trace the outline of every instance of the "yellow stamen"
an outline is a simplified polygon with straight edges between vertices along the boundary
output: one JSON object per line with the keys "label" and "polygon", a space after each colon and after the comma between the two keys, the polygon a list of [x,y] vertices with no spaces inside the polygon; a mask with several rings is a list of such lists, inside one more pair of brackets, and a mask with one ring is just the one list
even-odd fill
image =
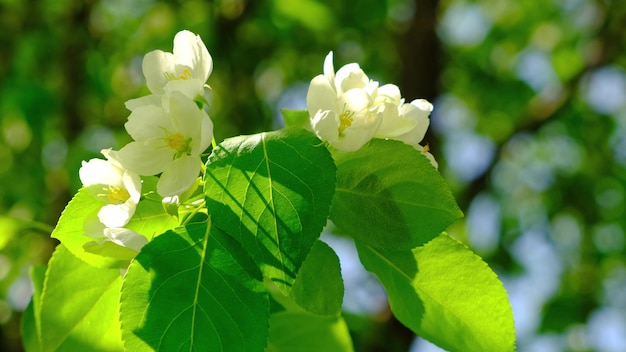
{"label": "yellow stamen", "polygon": [[350,127],[353,122],[353,120],[354,112],[348,110],[344,110],[340,115],[339,117],[340,121],[339,130],[339,135],[342,135],[346,128]]}
{"label": "yellow stamen", "polygon": [[163,72],[163,74],[167,80],[171,81],[180,79],[181,80],[187,80],[192,78],[192,74],[188,68],[185,68],[182,73],[177,76],[176,74],[168,72]]}
{"label": "yellow stamen", "polygon": [[423,147],[423,151],[425,152],[429,152],[430,149],[429,144],[427,144]]}
{"label": "yellow stamen", "polygon": [[130,195],[126,189],[121,187],[113,186],[109,185],[108,188],[105,188],[106,196],[109,204],[121,204],[127,201],[130,197]]}
{"label": "yellow stamen", "polygon": [[192,75],[189,69],[185,68],[182,74],[179,75],[179,79],[184,80],[191,79],[192,77]]}
{"label": "yellow stamen", "polygon": [[185,138],[182,134],[177,132],[173,134],[167,134],[165,138],[165,142],[167,146],[179,153],[188,153],[190,148],[189,144],[190,144],[192,138]]}

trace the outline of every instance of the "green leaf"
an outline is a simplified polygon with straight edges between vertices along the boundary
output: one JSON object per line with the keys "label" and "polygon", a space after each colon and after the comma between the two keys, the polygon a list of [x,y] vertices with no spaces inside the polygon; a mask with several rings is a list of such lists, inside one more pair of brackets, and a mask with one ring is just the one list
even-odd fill
{"label": "green leaf", "polygon": [[388,293],[391,309],[398,320],[422,337],[450,351],[515,351],[515,336],[513,316],[504,287],[495,274],[480,258],[462,244],[444,233],[422,247],[404,251],[387,251],[356,243],[360,258],[366,269],[374,273],[380,280]]}
{"label": "green leaf", "polygon": [[339,259],[334,251],[325,243],[319,240],[314,245],[302,266],[298,274],[290,292],[290,297],[300,306],[310,312],[322,315],[340,315],[342,307],[344,288]]}
{"label": "green leaf", "polygon": [[131,264],[124,279],[121,302],[121,314],[124,344],[127,351],[149,351],[156,350],[169,351],[190,350],[233,351],[262,351],[267,344],[269,317],[269,302],[261,274],[255,264],[235,240],[205,222],[192,224],[165,233],[147,244]]}
{"label": "green leaf", "polygon": [[228,139],[215,148],[208,161],[205,179],[205,190],[207,206],[215,225],[236,238],[258,263],[264,275],[274,281],[283,293],[287,294],[303,261],[320,234],[326,222],[334,190],[335,167],[329,152],[313,134],[303,130],[288,129]]}
{"label": "green leaf", "polygon": [[76,257],[64,245],[58,245],[49,262],[40,305],[41,331],[41,341],[42,351],[118,351],[122,349],[122,344],[118,308],[119,297],[122,280],[120,269],[110,269],[98,268],[88,265]]}
{"label": "green leaf", "polygon": [[[61,215],[57,224],[51,235],[52,237],[57,239],[74,255],[89,264],[96,267],[109,268],[117,267],[118,268],[127,266],[132,256],[128,258],[128,249],[111,243],[111,245],[119,247],[120,256],[116,257],[107,257],[96,253],[92,253],[97,245],[96,241],[92,238],[85,235],[84,224],[86,218],[97,216],[97,213],[103,204],[91,194],[87,188],[81,188],[68,204]],[[90,251],[86,251],[84,247],[92,247]]]}
{"label": "green leaf", "polygon": [[371,246],[389,249],[409,249],[425,243],[438,235],[457,219],[463,216],[443,177],[419,151],[408,145],[398,141],[374,139],[358,151],[351,153],[336,153],[335,158],[337,166],[337,186],[330,217],[336,226],[359,241]]}
{"label": "green leaf", "polygon": [[37,266],[31,268],[30,275],[33,286],[33,295],[29,303],[22,316],[21,326],[22,340],[26,351],[42,351],[41,340],[40,314],[41,296],[43,290],[45,275],[47,267],[45,266]]}
{"label": "green leaf", "polygon": [[311,129],[310,124],[310,119],[309,114],[307,110],[294,110],[282,109],[282,113],[285,127],[301,128],[309,130]]}
{"label": "green leaf", "polygon": [[162,203],[151,199],[142,199],[138,204],[135,213],[129,222],[125,227],[145,236],[150,240],[159,235],[179,225],[177,217],[168,214]]}
{"label": "green leaf", "polygon": [[272,315],[270,322],[270,333],[269,344],[267,352],[317,352],[321,351],[346,352],[354,351],[348,328],[341,316],[321,316],[303,312],[294,312],[284,311]]}

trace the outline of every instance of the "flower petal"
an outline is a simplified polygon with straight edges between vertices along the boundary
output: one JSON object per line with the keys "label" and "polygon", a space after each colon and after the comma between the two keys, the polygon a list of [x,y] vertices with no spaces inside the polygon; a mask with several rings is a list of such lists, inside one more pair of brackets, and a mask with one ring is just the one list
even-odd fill
{"label": "flower petal", "polygon": [[125,125],[126,130],[133,139],[137,141],[144,141],[165,136],[164,130],[172,130],[171,123],[161,106],[148,105],[146,106],[139,107],[132,111]]}
{"label": "flower petal", "polygon": [[163,172],[157,184],[157,192],[164,197],[178,195],[189,189],[198,177],[201,167],[201,160],[199,157],[187,156],[182,156],[171,163]]}
{"label": "flower petal", "polygon": [[138,108],[143,106],[150,105],[161,106],[161,99],[160,95],[155,94],[151,94],[138,98],[129,100],[125,102],[125,106],[128,110],[132,111]]}
{"label": "flower petal", "polygon": [[122,181],[122,170],[116,167],[106,160],[98,159],[92,159],[87,162],[83,161],[82,166],[79,170],[79,177],[83,185],[87,186],[99,184],[116,186],[118,187],[123,186]]}
{"label": "flower petal", "polygon": [[185,66],[190,69],[193,77],[201,80],[204,85],[212,71],[213,63],[212,59],[206,47],[199,36],[187,30],[184,30],[177,33],[174,39],[173,53],[176,59],[176,64]]}
{"label": "flower petal", "polygon": [[135,203],[135,204],[139,202],[141,194],[141,186],[142,188],[141,180],[138,174],[129,170],[124,170],[122,178],[124,187],[130,196],[129,200]]}
{"label": "flower petal", "polygon": [[335,72],[333,62],[333,53],[331,50],[326,57],[324,61],[323,69],[323,73],[326,77],[329,83],[334,87],[335,83]]}
{"label": "flower petal", "polygon": [[335,143],[330,145],[340,150],[348,152],[355,151],[359,149],[373,137],[373,130],[366,128],[349,128],[344,131],[344,136]]}
{"label": "flower petal", "polygon": [[99,220],[107,227],[121,227],[127,224],[133,215],[136,209],[136,204],[128,201],[122,204],[109,204],[104,206],[99,210],[98,215]]}
{"label": "flower petal", "polygon": [[173,54],[161,51],[160,49],[147,53],[144,57],[142,65],[142,70],[145,77],[147,85],[150,91],[155,94],[163,94],[163,88],[169,80],[164,73],[174,74],[175,70],[176,62]]}
{"label": "flower petal", "polygon": [[213,135],[213,124],[211,118],[203,111],[201,111],[203,115],[200,131],[200,137],[199,141],[192,141],[192,148],[191,155],[199,155],[205,151],[212,143]]}
{"label": "flower petal", "polygon": [[335,77],[335,86],[338,92],[346,92],[351,89],[358,88],[364,88],[368,84],[369,80],[367,76],[357,63],[351,63],[346,65],[345,65],[338,70]]}
{"label": "flower petal", "polygon": [[194,101],[179,92],[173,92],[164,96],[164,108],[167,112],[168,117],[172,126],[172,130],[169,132],[176,132],[180,133],[187,138],[191,138],[192,143],[199,143],[201,136],[201,130],[203,115],[204,111],[200,110]]}
{"label": "flower petal", "polygon": [[319,110],[317,114],[316,113],[311,121],[311,126],[312,128],[320,139],[327,141],[332,145],[339,139],[339,125],[340,127],[339,119],[335,112],[331,110]]}
{"label": "flower petal", "polygon": [[382,114],[383,116],[381,125],[375,135],[380,138],[394,138],[410,131],[416,127],[417,121],[401,116],[398,107],[393,103],[385,103],[382,107]]}
{"label": "flower petal", "polygon": [[194,100],[200,95],[200,96],[204,95],[204,82],[196,78],[181,80],[174,80],[170,81],[165,85],[164,90],[166,94],[174,92],[179,92],[188,97],[189,99]]}
{"label": "flower petal", "polygon": [[134,250],[139,252],[144,245],[148,243],[147,238],[129,229],[123,228],[105,228],[103,232],[104,232],[104,236],[112,242],[117,244]]}
{"label": "flower petal", "polygon": [[309,116],[312,117],[320,110],[330,110],[334,109],[335,102],[337,97],[337,93],[325,75],[319,75],[314,77],[310,83],[307,95],[307,108],[309,112]]}
{"label": "flower petal", "polygon": [[386,84],[378,88],[378,99],[382,99],[383,101],[392,103],[399,107],[401,100],[401,93],[399,87],[393,84]]}
{"label": "flower petal", "polygon": [[362,89],[349,89],[346,93],[339,97],[336,103],[336,111],[341,111],[348,110],[358,115],[367,113],[372,102],[369,94]]}
{"label": "flower petal", "polygon": [[119,159],[126,168],[144,176],[154,175],[161,172],[172,162],[174,155],[174,151],[168,148],[156,148],[148,146],[140,142],[131,142],[122,148],[119,152]]}

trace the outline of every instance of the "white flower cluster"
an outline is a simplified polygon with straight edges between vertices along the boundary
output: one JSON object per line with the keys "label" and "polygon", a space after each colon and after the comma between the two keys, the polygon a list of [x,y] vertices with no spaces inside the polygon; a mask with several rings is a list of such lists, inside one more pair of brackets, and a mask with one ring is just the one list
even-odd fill
{"label": "white flower cluster", "polygon": [[161,175],[157,184],[157,192],[164,197],[174,197],[188,190],[198,177],[202,166],[201,154],[210,146],[213,136],[213,123],[202,107],[205,102],[205,84],[212,70],[212,58],[199,36],[186,30],[175,34],[173,53],[156,50],[144,55],[142,69],[149,89],[152,94],[128,101],[126,105],[131,112],[125,127],[133,141],[117,151],[102,150],[106,160],[96,159],[84,162],[80,170],[80,176],[83,186],[97,189],[96,196],[105,203],[98,213],[98,221],[85,221],[85,234],[91,237],[101,238],[138,251],[148,242],[144,236],[124,228],[133,216],[141,195],[141,176]]}
{"label": "white flower cluster", "polygon": [[326,56],[322,74],[312,78],[307,95],[307,106],[313,129],[320,139],[326,141],[334,148],[344,151],[356,151],[373,138],[383,138],[399,140],[411,145],[426,155],[436,168],[437,164],[432,155],[419,144],[423,139],[430,122],[428,117],[434,106],[422,98],[405,103],[397,86],[392,84],[379,85],[376,81],[370,80],[357,63],[351,63],[343,66],[335,73],[333,62],[333,53],[331,52]]}

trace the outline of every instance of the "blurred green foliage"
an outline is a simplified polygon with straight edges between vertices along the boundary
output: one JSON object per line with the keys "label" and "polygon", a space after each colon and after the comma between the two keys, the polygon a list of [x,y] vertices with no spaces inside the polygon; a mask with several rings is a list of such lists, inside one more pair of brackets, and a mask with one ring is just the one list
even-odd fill
{"label": "blurred green foliage", "polygon": [[[467,217],[449,231],[471,245],[500,275],[508,289],[515,312],[520,350],[614,351],[626,347],[626,224],[624,194],[626,183],[626,39],[626,3],[619,0],[555,0],[538,3],[530,0],[386,0],[338,1],[304,0],[129,1],[117,0],[0,0],[0,293],[0,345],[3,351],[20,351],[19,318],[30,292],[28,268],[45,264],[55,244],[48,236],[66,203],[79,187],[78,172],[80,162],[98,156],[100,148],[119,148],[130,140],[122,127],[128,115],[123,102],[146,93],[141,72],[141,56],[152,49],[171,50],[173,35],[183,28],[200,34],[214,59],[214,70],[209,80],[214,92],[211,114],[217,141],[238,134],[247,134],[280,127],[279,108],[303,108],[308,81],[321,72],[323,59],[329,50],[335,51],[335,67],[358,61],[372,79],[399,85],[406,99],[427,98],[436,104],[427,140]],[[414,337],[384,311],[372,317],[348,316],[358,351],[407,350]]]}

